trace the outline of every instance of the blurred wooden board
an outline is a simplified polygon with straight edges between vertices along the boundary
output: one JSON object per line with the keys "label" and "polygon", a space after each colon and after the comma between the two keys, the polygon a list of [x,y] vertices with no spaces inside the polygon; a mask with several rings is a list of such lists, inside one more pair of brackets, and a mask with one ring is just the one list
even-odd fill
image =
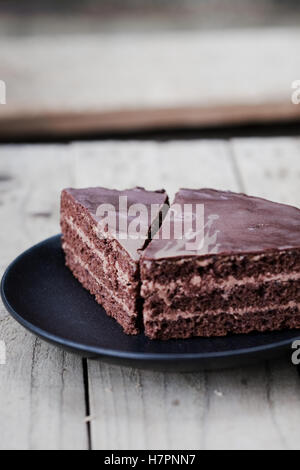
{"label": "blurred wooden board", "polygon": [[299,25],[300,15],[300,4],[295,0],[284,2],[276,0],[222,0],[144,0],[140,2],[136,0],[63,0],[44,0],[40,2],[29,0],[22,2],[18,0],[0,1],[0,36],[9,34],[18,35],[74,33],[93,33],[119,31],[138,31],[143,32],[147,31],[186,30],[206,30],[230,28],[269,27],[279,25],[287,27]]}
{"label": "blurred wooden board", "polygon": [[7,105],[0,105],[0,137],[7,137],[35,135],[81,135],[96,132],[159,128],[222,125],[300,119],[300,107],[291,103],[292,82],[299,77],[299,68],[296,53],[300,48],[300,30],[271,28],[228,31],[146,33],[38,36],[1,38],[0,61],[0,79],[5,81],[7,86]]}

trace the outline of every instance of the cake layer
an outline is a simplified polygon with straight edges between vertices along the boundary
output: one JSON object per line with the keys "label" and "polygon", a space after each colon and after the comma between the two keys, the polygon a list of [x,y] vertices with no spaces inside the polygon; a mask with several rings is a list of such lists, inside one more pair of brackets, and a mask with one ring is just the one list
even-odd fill
{"label": "cake layer", "polygon": [[144,319],[145,333],[149,338],[165,340],[172,339],[181,339],[198,336],[202,337],[221,336],[225,336],[229,334],[244,334],[256,331],[259,332],[274,331],[284,329],[300,328],[300,305],[294,302],[290,302],[285,305],[271,305],[267,306],[263,309],[252,308],[226,311],[218,310],[205,313],[199,312],[192,314],[180,311],[166,311],[161,313],[158,317],[154,318],[151,311],[144,309]]}
{"label": "cake layer", "polygon": [[264,274],[253,277],[245,277],[241,279],[237,279],[231,276],[222,281],[214,282],[212,278],[209,282],[204,283],[200,276],[193,276],[187,283],[186,279],[174,279],[167,283],[162,283],[158,281],[144,280],[141,292],[144,298],[146,299],[155,293],[160,297],[164,299],[172,299],[177,296],[182,295],[188,295],[191,297],[197,297],[218,291],[222,292],[226,296],[236,288],[246,285],[258,285],[271,282],[277,282],[300,281],[300,272],[294,271],[296,272],[263,275]]}
{"label": "cake layer", "polygon": [[67,242],[63,242],[62,246],[64,251],[71,253],[76,258],[77,262],[83,266],[96,281],[99,280],[100,287],[106,288],[109,292],[113,294],[117,301],[125,303],[126,302],[128,309],[136,313],[138,308],[137,304],[139,297],[139,291],[140,287],[139,283],[133,284],[126,286],[122,286],[116,281],[110,279],[114,276],[103,276],[102,272],[103,271],[99,268],[96,257],[91,264],[91,262],[87,261],[86,250],[83,248],[81,252],[77,249],[67,244]]}
{"label": "cake layer", "polygon": [[139,331],[139,326],[138,313],[136,308],[131,308],[126,301],[123,301],[115,296],[110,289],[89,271],[89,267],[83,263],[81,259],[65,244],[64,248],[66,259],[66,265],[69,267],[73,274],[86,289],[94,296],[96,301],[103,307],[108,315],[116,319],[123,328],[125,333],[130,334],[137,334]]}
{"label": "cake layer", "polygon": [[107,257],[111,254],[111,250],[118,253],[119,261],[122,259],[122,265],[124,270],[133,278],[138,281],[139,277],[138,271],[139,267],[136,260],[131,258],[129,253],[120,245],[119,241],[107,234],[106,237],[102,237],[98,232],[98,222],[88,210],[76,201],[72,195],[68,191],[63,191],[61,201],[61,222],[63,237],[67,238],[68,234],[65,230],[69,227],[77,232],[78,237],[81,241],[89,246],[100,257],[102,257],[103,263],[108,265]]}
{"label": "cake layer", "polygon": [[179,190],[157,235],[145,249],[141,261],[142,296],[144,300],[144,318],[145,332],[149,337],[163,339],[196,336],[221,336],[231,333],[244,333],[296,327],[300,327],[299,311],[300,295],[300,209],[240,194],[207,189],[199,190]]}
{"label": "cake layer", "polygon": [[266,305],[280,303],[290,299],[300,302],[300,275],[296,274],[297,280],[294,280],[292,274],[290,280],[282,282],[278,281],[274,281],[251,283],[247,283],[243,285],[232,286],[228,289],[215,289],[211,291],[195,293],[195,295],[190,295],[187,289],[180,292],[168,292],[167,288],[154,291],[145,301],[145,308],[151,309],[153,315],[157,315],[166,308],[185,310],[189,312],[203,312],[218,309],[228,310],[230,308],[239,308],[251,306],[258,308],[262,308]]}
{"label": "cake layer", "polygon": [[75,224],[70,225],[68,219],[64,219],[61,224],[64,235],[63,245],[67,243],[72,248],[74,253],[79,257],[84,264],[89,266],[90,271],[99,278],[113,291],[115,295],[119,297],[123,296],[127,297],[129,301],[134,301],[136,296],[139,295],[140,283],[136,271],[132,272],[126,270],[127,262],[122,253],[117,247],[113,250],[104,255],[104,250],[96,249],[93,243],[88,239],[86,242],[81,232],[77,228]]}
{"label": "cake layer", "polygon": [[[75,189],[71,188],[63,190],[61,202],[61,209],[66,211],[70,210],[75,211],[76,215],[84,232],[92,236],[90,229],[94,225],[94,233],[96,237],[114,241],[127,253],[130,259],[139,262],[140,256],[140,252],[145,246],[148,240],[150,229],[153,228],[153,232],[159,228],[159,221],[163,218],[168,206],[168,198],[164,190],[152,191],[147,191],[143,188],[135,188],[122,191],[107,189],[98,187],[94,188]],[[131,236],[137,234],[130,234],[130,224],[138,216],[139,208],[141,206],[146,210],[139,213],[139,229],[137,237]],[[111,219],[107,219],[105,228],[101,229],[101,223],[105,217],[104,213],[98,209],[106,207],[105,212],[115,215]],[[129,208],[134,209],[130,212]]]}
{"label": "cake layer", "polygon": [[[141,320],[140,278],[139,263],[140,251],[147,243],[150,232],[154,232],[154,227],[158,228],[160,220],[163,216],[167,197],[164,191],[149,192],[139,188],[124,191],[108,190],[101,188],[89,188],[81,190],[69,189],[62,191],[61,204],[62,245],[66,255],[66,263],[80,283],[93,294],[109,315],[115,318],[123,327],[125,332],[129,334],[134,334],[138,333]],[[126,231],[131,223],[138,225],[137,237]],[[120,200],[126,200],[126,211],[120,210]],[[132,203],[136,205],[130,213]],[[116,225],[110,225],[115,219]],[[144,216],[139,216],[139,209]],[[143,212],[145,206],[147,210]]]}
{"label": "cake layer", "polygon": [[[231,255],[197,256],[197,255],[171,259],[168,258],[159,260],[146,258],[150,254],[147,247],[141,261],[141,275],[143,280],[160,283],[181,282],[182,278],[187,283],[195,283],[200,290],[202,284],[204,290],[209,283],[218,283],[223,284],[226,279],[232,280],[232,278],[242,281],[244,277],[248,277],[256,278],[262,275],[267,277],[271,277],[283,273],[300,272],[300,249],[290,249],[258,254],[237,255],[233,254]],[[154,240],[150,245],[156,241]]]}

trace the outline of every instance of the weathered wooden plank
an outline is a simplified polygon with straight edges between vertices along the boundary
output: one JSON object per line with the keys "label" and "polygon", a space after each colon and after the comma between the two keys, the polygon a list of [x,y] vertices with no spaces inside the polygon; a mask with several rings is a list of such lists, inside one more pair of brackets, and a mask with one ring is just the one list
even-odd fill
{"label": "weathered wooden plank", "polygon": [[[132,143],[74,144],[69,150],[67,146],[49,147],[0,147],[0,214],[1,220],[0,245],[6,248],[0,251],[2,269],[18,252],[44,237],[57,232],[59,192],[63,186],[100,185],[125,188],[137,184],[152,188],[164,186],[172,193],[180,186],[195,187],[209,186],[233,190],[244,189],[248,192],[299,205],[299,141],[295,139],[275,140],[240,140],[227,144],[223,142],[158,143]],[[90,396],[92,444],[94,448],[116,449],[155,448],[163,449],[194,448],[298,448],[300,384],[295,369],[283,359],[250,368],[184,375],[156,373],[123,368],[94,361],[88,363]],[[81,360],[35,339],[10,319],[1,306],[0,311],[0,339],[6,339],[8,350],[7,366],[0,366],[0,394],[1,448],[86,448],[87,442],[84,420],[85,410]]]}
{"label": "weathered wooden plank", "polygon": [[206,403],[204,374],[169,374],[147,371],[141,371],[108,365],[100,362],[90,361],[89,366],[91,410],[91,427],[93,448],[100,449],[182,449],[192,449],[201,448],[203,443],[203,427]]}
{"label": "weathered wooden plank", "polygon": [[[219,373],[211,372],[207,374],[207,385],[209,400],[206,419],[206,436],[205,447],[212,449],[218,448],[225,449],[288,449],[299,448],[299,443],[296,436],[299,432],[299,402],[300,384],[296,369],[286,359],[261,364],[251,368],[223,371]],[[250,194],[263,196],[280,202],[299,203],[298,179],[299,175],[299,142],[295,139],[239,139],[230,143],[235,171],[240,189]]]}
{"label": "weathered wooden plank", "polygon": [[[28,333],[7,315],[1,303],[0,312],[0,339],[4,340],[7,347],[7,364],[0,366],[0,416],[1,430],[0,449],[84,449],[88,446],[85,420],[85,401],[82,364],[80,358],[73,356],[43,342]],[[72,184],[72,164],[65,146],[8,146],[0,148],[0,216],[1,220],[0,243],[1,247],[0,252],[1,266],[3,267],[25,248],[58,231],[58,223],[59,193],[62,187]]]}
{"label": "weathered wooden plank", "polygon": [[291,83],[298,78],[298,67],[294,51],[300,48],[300,34],[297,29],[263,29],[203,32],[171,32],[154,34],[148,33],[48,36],[1,39],[0,61],[1,65],[1,79],[7,82],[7,105],[0,108],[0,136],[5,137],[20,134],[71,134],[75,135],[98,131],[140,129],[157,127],[223,124],[300,118],[300,107],[291,103]]}
{"label": "weathered wooden plank", "polygon": [[72,184],[72,166],[67,146],[4,146],[0,147],[1,154],[0,159],[0,206],[2,223],[0,234],[1,247],[5,247],[1,254],[2,263],[7,264],[15,255],[46,237],[58,232],[60,190],[66,184]]}
{"label": "weathered wooden plank", "polygon": [[283,138],[261,139],[252,138],[254,139],[237,139],[232,141],[232,149],[237,163],[239,167],[243,186],[248,193],[271,199],[278,202],[290,204],[300,207],[300,194],[299,190],[300,182],[300,139],[296,138]]}
{"label": "weathered wooden plank", "polygon": [[[121,449],[147,448],[172,449],[184,448],[223,449],[277,449],[298,448],[300,383],[295,368],[284,359],[267,364],[263,363],[249,368],[183,375],[158,373],[114,367],[95,361],[89,361],[89,374],[92,444],[94,448]],[[261,187],[266,191],[265,196],[274,197],[274,192],[266,190],[266,177],[261,177],[261,168],[265,165],[277,175],[280,167],[286,160],[264,159],[265,151],[260,151],[260,166],[257,159],[250,156],[243,156],[242,148],[250,145],[247,140],[226,144],[222,142],[204,142],[156,144],[151,143],[103,144],[85,144],[72,147],[77,154],[76,163],[76,181],[85,185],[89,183],[120,187],[130,186],[138,183],[153,187],[164,185],[172,194],[179,185],[194,187],[209,186],[233,190],[244,189],[256,195]],[[294,169],[297,162],[297,141],[288,139],[281,143],[284,154],[290,156],[294,147]],[[297,181],[291,172],[281,190],[281,198],[286,201]],[[258,150],[268,146],[268,142],[264,140],[256,145],[254,155],[258,155]],[[286,159],[287,166],[292,166],[292,159]],[[270,189],[277,185],[275,180],[270,185]]]}
{"label": "weathered wooden plank", "polygon": [[207,391],[210,400],[207,409],[205,432],[205,449],[255,449],[259,450],[274,449],[296,449],[300,447],[296,436],[299,431],[299,379],[295,367],[288,363],[288,359],[282,359],[250,367],[219,372],[208,372]]}
{"label": "weathered wooden plank", "polygon": [[[156,373],[109,366],[96,361],[89,361],[89,380],[91,416],[92,446],[97,449],[126,449],[145,448],[172,449],[181,448],[191,449],[205,446],[203,433],[207,399],[206,392],[205,377],[203,373],[188,375]],[[146,188],[156,188],[165,187],[172,196],[179,187],[192,187],[197,188],[207,186],[234,190],[238,188],[230,155],[224,142],[207,142],[139,143],[135,142],[123,143],[110,142],[104,143],[75,144],[72,149],[76,156],[76,186],[99,185],[122,188],[143,184]]]}
{"label": "weathered wooden plank", "polygon": [[170,142],[163,143],[147,142],[111,142],[74,144],[71,151],[76,154],[76,185],[80,187],[99,185],[124,189],[128,187],[141,186],[151,189],[165,188],[172,198],[176,191],[181,187],[199,188],[204,187],[213,187],[220,189],[237,190],[238,186],[235,178],[229,152],[224,141],[210,141]]}
{"label": "weathered wooden plank", "polygon": [[[286,359],[271,362],[246,370],[225,371],[219,375],[211,374],[211,388],[217,388],[222,392],[222,400],[215,398],[215,415],[209,414],[209,422],[212,438],[216,439],[213,444],[223,448],[230,447],[238,448],[283,449],[300,449],[298,437],[300,429],[299,418],[300,384],[297,370]],[[231,146],[236,167],[238,178],[241,183],[241,188],[250,194],[265,197],[276,201],[300,206],[299,192],[300,170],[300,150],[299,139],[294,138],[285,139],[241,139],[232,141]],[[215,430],[217,426],[220,432],[216,437]],[[226,401],[226,406],[222,405],[221,400]]]}
{"label": "weathered wooden plank", "polygon": [[[206,373],[206,403],[202,447],[209,449],[289,449],[300,448],[297,436],[299,432],[299,380],[296,369],[284,359],[261,364],[250,368],[211,372]],[[299,196],[298,190],[299,144],[298,140],[291,139],[277,140],[241,140],[232,142],[234,168],[241,190],[286,202],[296,203]],[[281,175],[286,175],[282,183]]]}

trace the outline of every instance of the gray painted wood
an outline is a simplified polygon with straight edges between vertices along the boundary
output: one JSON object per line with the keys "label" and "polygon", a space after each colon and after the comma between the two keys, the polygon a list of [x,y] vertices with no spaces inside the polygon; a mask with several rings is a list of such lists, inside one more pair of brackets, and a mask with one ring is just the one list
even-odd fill
{"label": "gray painted wood", "polygon": [[[186,375],[155,373],[110,366],[94,361],[89,362],[89,376],[92,446],[98,449],[133,449],[138,448],[181,449],[244,449],[275,449],[298,448],[297,436],[299,416],[300,382],[295,368],[285,359],[248,368]],[[75,144],[72,150],[76,152],[76,180],[79,185],[94,184],[122,187],[140,184],[154,188],[164,185],[172,195],[178,186],[197,187],[210,186],[222,189],[245,190],[286,202],[297,203],[292,194],[297,194],[299,156],[298,141],[294,139],[243,140],[230,142],[180,142],[160,144],[148,143],[137,143]],[[283,168],[293,168],[281,185],[277,179]],[[275,179],[267,183],[268,177],[263,168],[275,175]]]}
{"label": "gray painted wood", "polygon": [[[32,244],[58,231],[59,191],[64,186],[99,185],[124,188],[138,184],[151,188],[166,187],[173,195],[178,186],[196,187],[211,186],[222,189],[241,190],[300,206],[299,195],[299,139],[241,139],[230,141],[206,141],[159,143],[147,142],[107,143],[88,143],[53,146],[0,146],[0,266],[2,270],[13,257]],[[135,449],[139,448],[176,449],[242,449],[299,449],[300,380],[296,370],[287,358],[240,369],[185,374],[163,373],[130,369],[88,360],[88,373],[91,441],[93,449]],[[68,354],[33,337],[11,319],[0,305],[0,339],[7,341],[7,364],[0,367],[0,448],[24,449],[59,448],[88,448],[88,439],[85,415],[86,409],[82,362],[78,357]]]}
{"label": "gray painted wood", "polygon": [[[82,365],[81,359],[64,352],[37,339],[26,331],[8,316],[1,302],[0,313],[0,339],[5,341],[7,349],[7,364],[0,366],[0,449],[86,449],[88,445],[85,420],[85,404]],[[1,221],[0,240],[1,244],[0,255],[2,270],[21,251],[44,238],[58,231],[59,194],[61,187],[72,184],[72,168],[70,159],[63,146],[9,146],[0,148],[0,217]]]}

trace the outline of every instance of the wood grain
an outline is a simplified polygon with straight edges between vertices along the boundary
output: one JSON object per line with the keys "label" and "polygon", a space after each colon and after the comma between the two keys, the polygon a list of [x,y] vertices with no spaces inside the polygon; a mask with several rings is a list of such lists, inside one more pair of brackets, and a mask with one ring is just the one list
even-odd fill
{"label": "wood grain", "polygon": [[[139,184],[150,188],[165,187],[172,195],[179,186],[194,187],[212,186],[221,189],[241,190],[300,206],[299,196],[300,158],[299,139],[245,139],[229,141],[202,141],[161,143],[137,142],[74,143],[70,145],[48,146],[0,146],[0,266],[2,270],[13,257],[32,244],[58,231],[59,192],[63,186],[100,185],[123,188]],[[241,369],[181,374],[142,371],[109,365],[99,361],[88,361],[88,373],[91,443],[93,449],[299,449],[300,415],[300,383],[297,371],[287,358]],[[85,419],[86,409],[84,380],[81,360],[33,337],[11,319],[1,305],[0,310],[0,339],[5,340],[8,352],[6,366],[0,366],[0,449],[43,449],[84,449],[88,447],[88,437]]]}
{"label": "wood grain", "polygon": [[[248,368],[183,375],[140,371],[113,366],[89,360],[89,378],[92,446],[96,449],[132,449],[141,448],[154,449],[276,449],[299,448],[296,435],[299,431],[298,416],[300,393],[300,385],[296,369],[285,359]],[[218,142],[135,143],[75,144],[72,150],[76,155],[76,180],[80,186],[88,183],[124,187],[139,183],[151,187],[164,185],[171,193],[180,185],[191,187],[211,186],[222,189],[243,190],[245,186],[249,192],[257,192],[258,186],[266,188],[261,178],[261,169],[255,157],[251,167],[251,157],[261,148],[261,165],[264,166],[264,148],[272,147],[274,159],[268,166],[277,175],[283,161],[275,157],[282,152],[288,156],[287,165],[297,164],[297,139],[277,140]],[[291,171],[280,193],[281,200],[292,202],[290,195],[297,184]],[[252,155],[244,156],[243,147],[253,147]],[[252,173],[245,167],[246,163],[252,168]],[[273,181],[270,187],[276,187],[277,182]],[[251,180],[256,186],[251,188]]]}
{"label": "wood grain", "polygon": [[242,181],[243,189],[248,193],[267,198],[279,202],[294,205],[300,207],[300,194],[299,190],[300,182],[300,138],[286,138],[254,139],[237,139],[232,142],[232,149],[239,167]]}
{"label": "wood grain", "polygon": [[[244,377],[241,382],[244,393],[240,396],[240,390],[235,394],[240,397],[236,401],[233,390],[228,394],[229,400],[233,399],[230,411],[222,417],[231,425],[226,427],[226,433],[220,443],[224,448],[234,442],[234,447],[256,449],[299,449],[299,443],[296,437],[297,431],[299,425],[298,404],[300,382],[294,367],[285,360],[268,362],[253,370],[254,374],[251,380],[255,381],[256,393],[253,395],[253,386],[249,390],[249,379],[245,378],[245,371],[235,371],[236,377]],[[241,188],[249,194],[253,194],[283,203],[292,204],[300,207],[299,191],[300,173],[300,152],[299,139],[241,139],[232,141],[231,145],[236,172]],[[242,413],[239,407],[244,402],[244,409],[247,413]],[[244,432],[238,435],[236,431],[242,427]],[[220,423],[220,413],[215,419]]]}
{"label": "wood grain", "polygon": [[165,188],[172,198],[179,187],[192,187],[197,188],[205,186],[220,189],[224,187],[229,190],[237,190],[238,187],[232,167],[231,155],[224,141],[202,141],[159,143],[149,142],[134,142],[122,143],[114,142],[73,144],[72,151],[76,156],[76,165],[74,169],[76,176],[76,185],[83,187],[90,185],[99,185],[124,189],[128,187],[141,186],[151,189]]}
{"label": "wood grain", "polygon": [[[89,360],[89,380],[91,415],[92,446],[96,449],[140,449],[144,448],[173,449],[179,448],[194,449],[202,445],[202,418],[205,413],[205,377],[203,373],[188,377],[178,374],[162,374],[109,366]],[[158,144],[150,142],[142,143],[120,143],[112,142],[100,144],[75,144],[72,150],[76,155],[76,185],[100,185],[123,188],[138,185],[143,185],[148,188],[156,188],[165,187],[172,197],[179,186],[197,187],[206,186],[236,190],[237,186],[233,172],[230,154],[225,143],[216,141],[214,142],[182,142]],[[184,433],[181,425],[184,420]]]}
{"label": "wood grain", "polygon": [[300,118],[300,106],[291,104],[292,82],[298,78],[298,67],[294,51],[300,48],[300,34],[297,29],[271,28],[263,30],[255,29],[228,31],[200,32],[132,33],[79,35],[2,38],[0,51],[1,77],[7,84],[7,105],[0,107],[0,137],[8,138],[18,135],[81,135],[95,132],[170,127],[202,126],[271,121],[282,121]]}
{"label": "wood grain", "polygon": [[[27,332],[7,315],[1,302],[0,313],[0,339],[5,341],[7,348],[7,364],[0,367],[0,425],[1,429],[0,449],[86,449],[88,445],[85,420],[85,402],[81,359],[64,352],[39,340]],[[0,237],[1,247],[0,256],[2,268],[24,249],[46,237],[58,231],[59,194],[61,187],[72,184],[72,175],[70,161],[64,147],[7,146],[0,148],[0,212],[1,226]]]}

